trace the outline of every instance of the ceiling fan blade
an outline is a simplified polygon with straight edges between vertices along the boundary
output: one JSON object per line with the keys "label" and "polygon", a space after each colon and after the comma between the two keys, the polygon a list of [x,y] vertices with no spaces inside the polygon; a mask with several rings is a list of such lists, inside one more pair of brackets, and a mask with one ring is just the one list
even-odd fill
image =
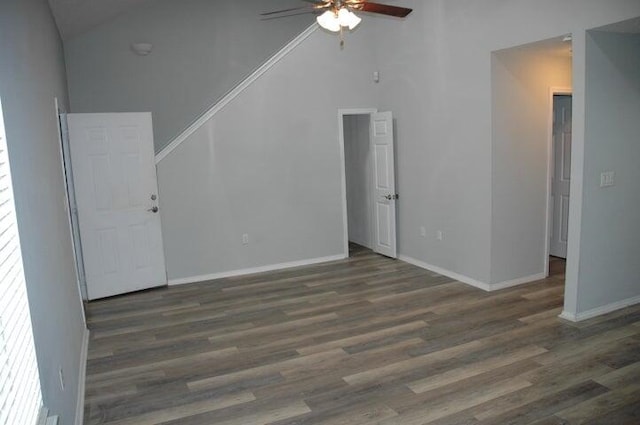
{"label": "ceiling fan blade", "polygon": [[272,20],[289,17],[307,14],[314,14],[317,12],[313,9],[308,10],[296,12],[281,14],[283,15],[269,16],[264,16],[260,18],[261,21],[265,21]]}
{"label": "ceiling fan blade", "polygon": [[315,4],[316,6],[321,8],[328,7],[332,4],[332,1],[328,0],[301,0],[305,2]]}
{"label": "ceiling fan blade", "polygon": [[407,8],[364,1],[357,4],[350,5],[350,7],[360,11],[381,14],[391,16],[404,18],[412,12],[413,9]]}
{"label": "ceiling fan blade", "polygon": [[285,9],[274,11],[262,13],[261,12],[260,16],[268,16],[278,14],[306,9],[310,9],[312,7],[310,6],[301,6],[303,7],[298,7]]}

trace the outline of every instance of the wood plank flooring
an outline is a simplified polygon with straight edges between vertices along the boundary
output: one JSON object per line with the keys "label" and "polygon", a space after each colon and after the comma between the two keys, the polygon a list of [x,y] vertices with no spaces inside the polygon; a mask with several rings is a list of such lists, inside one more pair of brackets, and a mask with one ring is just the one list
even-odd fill
{"label": "wood plank flooring", "polygon": [[149,424],[297,425],[396,424],[480,425],[493,424],[640,424],[640,307],[633,307],[576,325],[557,319],[563,303],[564,262],[553,259],[550,279],[490,294],[399,261],[391,260],[354,246],[351,259],[301,268],[148,291],[90,303],[87,309],[91,335],[87,373],[85,423],[118,425]]}

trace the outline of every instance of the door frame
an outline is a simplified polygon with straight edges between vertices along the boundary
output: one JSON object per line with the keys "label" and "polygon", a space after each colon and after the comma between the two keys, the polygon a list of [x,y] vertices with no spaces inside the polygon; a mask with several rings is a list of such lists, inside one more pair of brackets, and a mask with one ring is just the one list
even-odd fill
{"label": "door frame", "polygon": [[[63,175],[65,194],[65,205],[68,218],[70,235],[73,253],[73,257],[76,274],[78,288],[81,301],[87,301],[88,299],[86,288],[86,283],[84,273],[84,264],[82,259],[81,248],[77,243],[80,239],[79,230],[77,227],[77,213],[75,218],[73,217],[74,211],[78,212],[75,203],[75,195],[70,189],[69,182],[73,179],[70,166],[70,159],[67,154],[69,152],[68,135],[63,127],[66,123],[65,115],[68,113],[56,97],[54,103],[56,118],[58,125],[57,137],[58,137],[61,166]],[[86,325],[86,319],[84,309],[83,310],[83,318]]]}
{"label": "door frame", "polygon": [[[552,182],[553,168],[555,165],[555,158],[553,142],[554,130],[553,125],[554,121],[554,96],[559,95],[566,95],[573,96],[573,89],[570,87],[549,87],[549,104],[547,136],[548,136],[547,145],[547,187],[546,204],[547,215],[546,213],[545,245],[543,262],[544,268],[544,276],[549,277],[549,264],[551,233],[551,225],[553,221],[553,205],[551,201],[552,197]],[[571,170],[571,177],[573,180],[573,170]]]}
{"label": "door frame", "polygon": [[[379,109],[373,108],[356,108],[352,109],[338,109],[338,137],[340,160],[342,211],[343,219],[343,246],[345,259],[349,257],[349,243],[348,220],[347,198],[346,177],[346,161],[345,148],[344,125],[344,116],[349,115],[370,115],[377,113]],[[371,133],[369,136],[371,142]]]}

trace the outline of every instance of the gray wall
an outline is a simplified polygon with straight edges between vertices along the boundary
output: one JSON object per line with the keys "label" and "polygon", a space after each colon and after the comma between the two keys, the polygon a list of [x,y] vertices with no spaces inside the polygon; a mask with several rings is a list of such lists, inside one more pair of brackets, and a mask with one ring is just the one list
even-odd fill
{"label": "gray wall", "polygon": [[[62,425],[74,424],[77,395],[79,366],[84,323],[73,258],[58,140],[54,96],[66,103],[66,87],[62,46],[46,0],[3,0],[0,4],[0,95],[2,99],[14,188],[25,273],[44,402],[54,413],[61,415]],[[58,378],[58,366],[63,368],[66,385],[65,391],[61,391]]]}
{"label": "gray wall", "polygon": [[[154,120],[155,149],[157,153],[211,105],[312,22],[312,14],[267,21],[259,21],[260,12],[300,6],[301,2],[294,0],[245,0],[241,1],[183,0],[159,0],[142,6],[86,33],[65,41],[65,50],[72,112],[131,112],[152,111]],[[154,46],[152,53],[145,57],[136,56],[129,47],[132,42],[151,42]]]}
{"label": "gray wall", "polygon": [[[347,37],[345,50],[341,50],[336,36],[317,31],[253,84],[157,165],[167,266],[170,279],[179,279],[344,254],[343,235],[341,164],[338,137],[338,109],[360,108],[375,104],[375,85],[370,78],[363,77],[371,74],[373,59],[368,28],[364,27]],[[242,245],[242,236],[249,234],[250,244]]]}
{"label": "gray wall", "polygon": [[571,88],[571,58],[569,54],[570,44],[554,39],[547,41],[499,51],[493,54],[492,61],[492,218],[491,283],[499,283],[543,274],[548,260],[545,256],[547,243],[546,231],[548,191],[548,172],[551,102],[550,87]]}
{"label": "gray wall", "polygon": [[[585,30],[640,15],[638,0],[532,0],[471,2],[467,0],[402,1],[415,10],[405,21],[367,16],[359,30],[347,38],[346,50],[339,52],[336,38],[319,31],[299,48],[159,165],[169,272],[173,278],[200,275],[339,253],[342,227],[338,214],[339,196],[336,112],[339,107],[372,107],[393,111],[396,119],[399,246],[399,253],[483,283],[497,281],[519,274],[492,259],[493,219],[493,188],[491,52],[567,34],[574,33],[574,129],[572,198],[566,299],[575,306],[577,294],[584,156]],[[168,0],[166,6],[147,12],[143,26],[133,13],[66,44],[73,104],[78,96],[86,98],[79,103],[103,102],[100,96],[115,98],[101,105],[107,110],[124,110],[124,106],[107,104],[126,99],[126,109],[151,110],[156,114],[159,147],[229,87],[214,94],[220,75],[211,75],[211,62],[198,55],[187,56],[181,46],[213,40],[211,20],[189,14],[192,9],[181,4],[175,18],[163,16],[171,10]],[[146,36],[149,28],[159,37],[153,55],[141,59],[128,53],[129,42]],[[247,48],[243,36],[246,25],[240,31],[216,36],[224,41],[238,39],[238,43],[212,43],[213,52],[223,45],[237,54]],[[369,84],[372,70],[380,70],[380,85]],[[253,242],[246,246],[240,244],[241,233],[249,233]],[[230,66],[221,76],[232,74],[234,85],[240,73]],[[226,6],[219,14],[233,14],[235,6]],[[503,178],[519,180],[507,169]],[[185,78],[184,63],[194,64]],[[441,242],[434,237],[439,229],[445,234]],[[177,110],[161,113],[155,106]],[[426,238],[420,235],[421,225],[427,229]],[[105,47],[104,51],[91,52],[94,47]],[[515,209],[509,219],[517,223]],[[235,58],[223,64],[236,66]],[[279,21],[276,28],[290,28]],[[203,80],[193,76],[202,72]],[[312,226],[325,231],[308,230]]]}
{"label": "gray wall", "polygon": [[[492,270],[491,252],[492,224],[492,143],[491,52],[573,32],[580,45],[580,36],[587,29],[640,15],[640,3],[636,0],[520,0],[516,1],[490,0],[479,2],[464,0],[404,0],[402,4],[415,10],[405,21],[375,19],[375,36],[377,63],[381,77],[378,110],[393,110],[397,131],[399,252],[405,255],[482,282],[490,282],[493,276],[510,275],[510,271]],[[584,75],[584,63],[581,48],[574,45],[575,75]],[[583,88],[573,91],[579,114]],[[444,240],[438,241],[435,236],[438,230],[444,231]],[[427,238],[420,237],[420,226],[426,226]],[[582,144],[580,131],[576,143]],[[364,22],[369,26],[374,20]]]}
{"label": "gray wall", "polygon": [[[616,34],[591,31],[587,34],[586,111],[585,153],[582,228],[580,247],[578,314],[619,301],[640,296],[640,262],[637,257],[640,252],[640,227],[638,221],[640,206],[640,192],[637,187],[640,180],[640,66],[640,35]],[[604,171],[616,171],[616,185],[610,188],[599,188],[600,174]]]}
{"label": "gray wall", "polygon": [[346,115],[343,120],[344,133],[345,166],[348,221],[348,236],[350,241],[372,249],[372,225],[373,221],[372,212],[373,205],[372,200],[372,186],[371,182],[372,176],[370,142],[370,115]]}
{"label": "gray wall", "polygon": [[[630,0],[590,0],[586,9],[583,1],[569,0],[565,3],[521,1],[506,5],[498,0],[477,5],[460,0],[436,0],[429,2],[406,0],[406,5],[415,9],[406,21],[368,17],[347,42],[346,48],[340,55],[335,38],[320,31],[298,48],[294,57],[305,56],[298,66],[279,64],[257,83],[265,95],[253,93],[226,110],[160,164],[160,184],[163,195],[165,233],[170,277],[181,278],[336,254],[342,231],[340,219],[334,215],[340,204],[336,180],[339,157],[325,153],[334,146],[337,129],[334,117],[338,108],[351,106],[392,110],[396,117],[399,202],[399,253],[482,282],[502,281],[523,271],[510,269],[504,261],[491,262],[493,190],[491,52],[573,32],[578,44],[574,74],[584,76],[580,36],[588,28],[618,21],[640,13],[640,3]],[[318,162],[314,177],[305,176],[306,168],[290,172],[289,162],[303,158],[298,151],[302,134],[303,143],[311,143]],[[332,75],[340,75],[335,85],[295,86],[268,86],[278,75],[297,83],[303,75],[307,81],[326,81]],[[312,200],[288,180],[301,183],[321,195]],[[370,85],[371,71],[378,69],[382,75],[380,84]],[[241,233],[259,236],[247,246],[241,246]],[[314,221],[325,232],[307,232],[305,226]],[[576,100],[578,112],[585,91],[578,86]],[[299,132],[300,123],[318,130],[313,133]],[[435,240],[436,231],[444,231],[444,241]],[[578,121],[577,144],[581,145],[581,125]],[[420,226],[426,226],[427,238],[420,237]],[[264,154],[275,148],[283,157]],[[516,211],[509,211],[511,221],[517,222]],[[273,193],[277,202],[272,202],[265,193]],[[507,172],[503,178],[519,180]],[[358,41],[365,32],[370,40]],[[273,244],[285,236],[287,243]],[[316,239],[316,246],[305,246]],[[287,173],[287,181],[278,174]]]}

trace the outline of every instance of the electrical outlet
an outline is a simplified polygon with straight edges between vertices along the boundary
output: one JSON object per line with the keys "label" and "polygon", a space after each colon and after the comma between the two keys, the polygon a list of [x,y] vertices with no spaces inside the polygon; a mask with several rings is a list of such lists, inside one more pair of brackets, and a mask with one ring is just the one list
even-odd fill
{"label": "electrical outlet", "polygon": [[426,230],[425,226],[421,226],[420,229],[420,233],[421,237],[426,237]]}
{"label": "electrical outlet", "polygon": [[249,243],[249,235],[247,234],[243,234],[242,237],[242,244],[244,245],[248,245]]}
{"label": "electrical outlet", "polygon": [[63,370],[61,366],[59,368],[59,375],[60,387],[63,392],[65,389],[65,384]]}
{"label": "electrical outlet", "polygon": [[439,229],[436,233],[436,238],[438,241],[442,241],[444,237],[444,235],[442,231],[440,230]]}

